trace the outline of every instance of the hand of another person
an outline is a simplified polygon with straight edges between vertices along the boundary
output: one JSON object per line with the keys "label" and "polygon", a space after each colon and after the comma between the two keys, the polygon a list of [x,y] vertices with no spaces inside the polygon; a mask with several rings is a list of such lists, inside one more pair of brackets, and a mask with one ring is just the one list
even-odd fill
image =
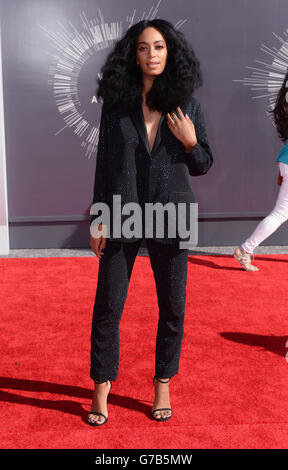
{"label": "hand of another person", "polygon": [[179,117],[173,112],[171,117],[170,113],[167,113],[167,119],[168,117],[167,123],[169,128],[176,138],[182,142],[185,147],[185,149],[189,150],[195,146],[197,142],[197,139],[194,124],[190,119],[187,113],[186,113],[185,117],[180,107],[178,105],[177,110]]}
{"label": "hand of another person", "polygon": [[103,252],[106,245],[106,239],[105,234],[107,233],[106,230],[106,226],[104,225],[99,224],[98,226],[99,236],[95,237],[93,237],[90,233],[90,246],[92,250],[99,259],[103,256],[104,252]]}

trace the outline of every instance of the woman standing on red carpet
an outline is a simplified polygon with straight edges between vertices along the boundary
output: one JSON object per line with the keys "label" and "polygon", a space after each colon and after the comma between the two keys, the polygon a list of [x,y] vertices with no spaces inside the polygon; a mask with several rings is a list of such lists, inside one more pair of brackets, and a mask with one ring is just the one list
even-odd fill
{"label": "woman standing on red carpet", "polygon": [[240,247],[236,248],[233,257],[238,260],[242,266],[247,271],[258,271],[259,268],[251,264],[251,256],[258,245],[276,231],[288,218],[288,130],[288,103],[287,99],[288,81],[288,71],[277,96],[275,107],[272,111],[277,131],[280,138],[285,144],[280,151],[276,159],[279,169],[279,176],[278,180],[280,188],[277,200],[274,208],[269,215],[264,218],[257,226],[253,232]]}
{"label": "woman standing on red carpet", "polygon": [[[160,204],[173,203],[176,207],[181,202],[187,206],[194,201],[190,177],[205,174],[212,165],[213,159],[206,133],[204,120],[200,105],[193,95],[194,89],[201,84],[200,66],[192,48],[188,44],[183,34],[175,29],[170,22],[159,19],[141,21],[131,27],[115,45],[102,68],[102,75],[96,96],[103,98],[94,188],[93,208],[101,203],[100,212],[108,207],[113,215],[113,230],[119,220],[122,228],[127,227],[127,220],[122,210],[125,204],[136,203],[142,210],[136,224],[143,229],[131,235],[110,233],[110,221],[100,223],[95,220],[95,211],[91,217],[90,234],[91,248],[99,259],[98,281],[93,313],[91,340],[91,366],[90,375],[95,384],[92,405],[88,417],[88,423],[94,426],[104,425],[108,419],[107,400],[113,381],[117,380],[119,361],[119,325],[126,298],[134,262],[143,239],[146,243],[156,285],[159,313],[156,347],[154,386],[154,400],[151,417],[160,422],[172,417],[169,390],[169,381],[178,371],[183,334],[187,273],[188,249],[178,246],[183,237],[179,232],[173,236],[167,232],[167,218],[162,221],[160,233],[153,231],[147,236],[146,228],[151,228],[151,220],[144,217],[147,203]],[[135,363],[135,379],[143,383],[143,378]],[[114,195],[121,196],[120,209],[114,207]],[[186,211],[186,222],[190,218]]]}

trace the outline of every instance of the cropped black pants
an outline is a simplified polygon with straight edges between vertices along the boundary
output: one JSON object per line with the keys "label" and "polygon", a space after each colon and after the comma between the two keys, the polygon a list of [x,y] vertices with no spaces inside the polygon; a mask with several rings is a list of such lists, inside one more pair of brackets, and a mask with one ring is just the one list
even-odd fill
{"label": "cropped black pants", "polygon": [[[110,241],[108,237],[104,251],[99,263],[98,281],[93,312],[91,339],[91,362],[90,377],[95,381],[105,382],[109,379],[115,381],[118,375],[119,359],[119,325],[127,295],[129,283],[135,259],[141,244],[142,240],[131,242]],[[158,299],[159,315],[156,342],[155,375],[159,378],[171,377],[178,373],[181,347],[183,337],[186,294],[188,249],[180,249],[177,244],[166,244],[147,238],[146,243],[155,280]]]}

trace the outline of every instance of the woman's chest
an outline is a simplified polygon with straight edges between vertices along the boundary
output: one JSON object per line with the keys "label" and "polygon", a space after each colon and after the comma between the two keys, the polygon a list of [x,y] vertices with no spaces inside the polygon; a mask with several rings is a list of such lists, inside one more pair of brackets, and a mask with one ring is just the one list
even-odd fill
{"label": "woman's chest", "polygon": [[150,152],[152,151],[153,147],[156,137],[159,125],[161,119],[162,113],[156,110],[152,112],[149,108],[142,106],[143,119],[147,138]]}

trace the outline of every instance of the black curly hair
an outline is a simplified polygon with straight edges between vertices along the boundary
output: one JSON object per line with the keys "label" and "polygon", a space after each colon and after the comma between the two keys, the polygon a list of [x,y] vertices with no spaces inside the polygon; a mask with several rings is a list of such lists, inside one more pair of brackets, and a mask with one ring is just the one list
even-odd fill
{"label": "black curly hair", "polygon": [[273,113],[274,122],[279,136],[281,140],[285,142],[288,138],[288,71],[287,71],[283,82],[277,96],[274,109],[270,110],[271,113]]}
{"label": "black curly hair", "polygon": [[136,64],[137,39],[144,29],[148,27],[155,27],[164,37],[166,42],[168,54],[164,71],[154,79],[152,87],[146,95],[146,103],[149,107],[166,113],[176,110],[177,106],[183,106],[185,102],[193,93],[196,87],[202,86],[202,76],[199,62],[192,48],[188,43],[183,33],[175,29],[169,21],[162,19],[146,20],[140,21],[129,28],[121,39],[117,41],[101,69],[102,79],[98,78],[97,98],[103,98],[103,104],[108,108],[119,106],[127,109],[134,106],[138,103],[142,103],[142,71]]}

